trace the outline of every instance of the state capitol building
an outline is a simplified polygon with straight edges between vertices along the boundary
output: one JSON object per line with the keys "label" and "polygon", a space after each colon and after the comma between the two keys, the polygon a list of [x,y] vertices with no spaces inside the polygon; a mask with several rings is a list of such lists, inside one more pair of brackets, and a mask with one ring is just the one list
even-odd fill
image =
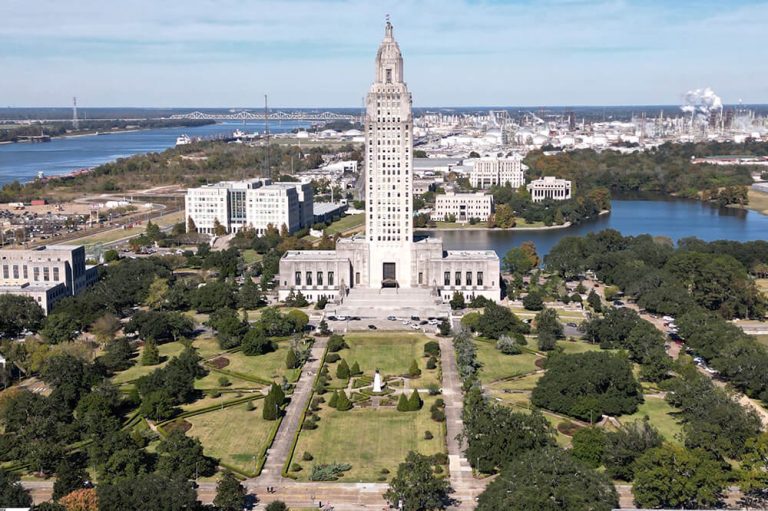
{"label": "state capitol building", "polygon": [[287,251],[280,262],[279,299],[285,299],[291,291],[300,292],[311,302],[323,296],[336,303],[354,303],[356,295],[363,302],[372,289],[380,296],[390,293],[400,295],[399,302],[406,300],[447,303],[456,291],[462,292],[467,300],[480,295],[498,302],[500,298],[499,258],[493,250],[469,251],[444,251],[442,240],[434,238],[413,240],[413,129],[412,98],[404,81],[403,58],[398,44],[394,39],[392,25],[387,21],[384,38],[376,55],[376,74],[366,98],[365,135],[366,140],[365,165],[363,176],[366,193],[366,236],[339,239],[334,251]]}

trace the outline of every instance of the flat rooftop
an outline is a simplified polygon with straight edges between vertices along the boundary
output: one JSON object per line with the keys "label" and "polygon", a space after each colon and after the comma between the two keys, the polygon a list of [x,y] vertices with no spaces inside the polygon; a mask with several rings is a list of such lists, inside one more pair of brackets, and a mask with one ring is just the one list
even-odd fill
{"label": "flat rooftop", "polygon": [[324,260],[328,261],[343,260],[347,259],[338,256],[335,250],[326,250],[322,251],[318,250],[317,251],[313,250],[302,251],[292,250],[293,251],[288,251],[283,255],[283,259],[292,260],[305,260],[309,261]]}
{"label": "flat rooftop", "polygon": [[444,259],[457,260],[478,260],[478,259],[498,261],[498,256],[496,252],[492,250],[472,250],[450,251],[450,250],[446,252]]}

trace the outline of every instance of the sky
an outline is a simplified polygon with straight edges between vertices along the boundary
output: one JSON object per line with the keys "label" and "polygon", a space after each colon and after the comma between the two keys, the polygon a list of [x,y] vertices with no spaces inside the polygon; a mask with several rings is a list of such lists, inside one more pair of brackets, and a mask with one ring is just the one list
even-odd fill
{"label": "sky", "polygon": [[373,78],[375,52],[383,36],[385,15],[389,14],[405,60],[405,76],[416,106],[556,105],[560,106],[678,104],[689,89],[711,87],[727,104],[768,102],[768,1],[724,0],[545,0],[541,1],[463,0],[76,0],[1,0],[0,5],[0,106],[68,106],[76,95],[80,106],[193,107],[259,107],[266,93],[275,107],[358,107]]}

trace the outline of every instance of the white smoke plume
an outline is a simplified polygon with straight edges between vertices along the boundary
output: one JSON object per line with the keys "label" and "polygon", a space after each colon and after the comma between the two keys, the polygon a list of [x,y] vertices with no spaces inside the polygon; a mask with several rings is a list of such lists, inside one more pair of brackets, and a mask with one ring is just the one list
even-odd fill
{"label": "white smoke plume", "polygon": [[695,120],[702,122],[707,122],[714,111],[722,111],[723,104],[721,99],[711,88],[707,87],[702,89],[697,89],[689,91],[683,96],[683,105],[680,107],[682,111],[691,115],[691,123]]}

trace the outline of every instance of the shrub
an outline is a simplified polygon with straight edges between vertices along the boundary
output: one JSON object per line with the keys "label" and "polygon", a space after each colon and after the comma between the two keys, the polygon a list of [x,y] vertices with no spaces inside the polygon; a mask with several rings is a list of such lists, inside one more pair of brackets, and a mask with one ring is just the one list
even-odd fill
{"label": "shrub", "polygon": [[349,399],[344,390],[342,390],[338,395],[338,399],[336,409],[339,411],[346,411],[350,410],[353,406],[352,402]]}
{"label": "shrub", "polygon": [[345,341],[344,337],[338,334],[332,334],[329,339],[328,344],[328,352],[334,353],[348,347]]}
{"label": "shrub", "polygon": [[420,410],[423,405],[423,402],[417,390],[414,389],[413,392],[408,400],[408,411],[416,411]]}
{"label": "shrub", "polygon": [[434,357],[430,357],[427,362],[426,364],[426,368],[430,370],[432,370],[436,368],[437,367],[437,363],[435,358]]}
{"label": "shrub", "polygon": [[338,403],[339,397],[338,391],[334,391],[329,400],[328,405],[328,406],[332,408],[336,408]]}
{"label": "shrub", "polygon": [[404,395],[406,394],[400,394],[400,396],[398,400],[397,409],[397,410],[401,412],[405,412],[409,411],[409,407],[408,398]]}
{"label": "shrub", "polygon": [[329,363],[333,363],[338,362],[341,358],[339,354],[335,353],[328,353],[326,357],[326,362]]}
{"label": "shrub", "polygon": [[520,347],[513,338],[507,335],[502,335],[499,339],[496,344],[496,349],[502,353],[506,355],[516,355],[522,353],[522,349]]}
{"label": "shrub", "polygon": [[345,471],[349,470],[353,467],[348,464],[332,463],[334,464],[325,464],[315,465],[312,467],[312,471],[309,478],[312,481],[336,481]]}
{"label": "shrub", "polygon": [[313,398],[310,405],[311,412],[312,411],[318,411],[320,408],[320,404],[321,404],[325,401],[323,400],[325,399],[320,396]]}
{"label": "shrub", "polygon": [[420,376],[421,375],[421,371],[418,366],[417,360],[413,360],[409,368],[408,372],[408,376],[412,378],[415,378]]}
{"label": "shrub", "polygon": [[350,375],[355,376],[357,376],[363,374],[361,370],[357,361],[355,361],[351,367],[350,370]]}
{"label": "shrub", "polygon": [[448,465],[449,461],[448,455],[445,453],[440,452],[442,453],[437,453],[431,456],[432,462],[436,465]]}
{"label": "shrub", "polygon": [[287,506],[283,501],[277,500],[270,503],[265,507],[265,511],[288,511],[289,508]]}
{"label": "shrub", "polygon": [[427,430],[424,434],[424,439],[426,440],[430,440],[434,438],[433,433],[432,435],[431,431]]}
{"label": "shrub", "polygon": [[303,467],[299,464],[297,463],[293,463],[291,466],[291,471],[296,472],[297,472],[301,471]]}
{"label": "shrub", "polygon": [[311,420],[305,420],[302,426],[302,429],[307,430],[314,430],[318,428],[317,424],[315,421]]}
{"label": "shrub", "polygon": [[390,473],[390,471],[386,468],[382,468],[380,472],[381,474],[385,474],[385,475]]}
{"label": "shrub", "polygon": [[298,359],[294,350],[290,349],[287,351],[285,363],[287,369],[295,369],[298,365]]}
{"label": "shrub", "polygon": [[218,378],[218,384],[222,387],[227,387],[231,385],[231,383],[227,377],[226,376],[222,376]]}
{"label": "shrub", "polygon": [[523,298],[522,302],[525,309],[535,311],[543,310],[544,306],[543,298],[541,294],[537,292],[530,292]]}
{"label": "shrub", "polygon": [[435,383],[430,383],[427,388],[428,388],[428,393],[430,396],[434,396],[440,394],[441,392],[440,387]]}
{"label": "shrub", "polygon": [[252,411],[256,408],[254,403],[251,399],[250,401],[247,401],[245,405],[245,409],[248,411]]}
{"label": "shrub", "polygon": [[436,409],[431,411],[431,419],[437,422],[444,422],[446,419],[445,413],[441,410],[440,409]]}
{"label": "shrub", "polygon": [[305,451],[302,456],[302,460],[305,461],[312,461],[313,459],[313,457],[311,453],[307,451]]}
{"label": "shrub", "polygon": [[340,379],[348,379],[350,376],[350,369],[345,359],[341,359],[337,367],[336,372],[336,377]]}
{"label": "shrub", "polygon": [[440,352],[440,347],[438,341],[428,341],[424,346],[424,353],[426,357],[428,355],[434,357],[439,356]]}

